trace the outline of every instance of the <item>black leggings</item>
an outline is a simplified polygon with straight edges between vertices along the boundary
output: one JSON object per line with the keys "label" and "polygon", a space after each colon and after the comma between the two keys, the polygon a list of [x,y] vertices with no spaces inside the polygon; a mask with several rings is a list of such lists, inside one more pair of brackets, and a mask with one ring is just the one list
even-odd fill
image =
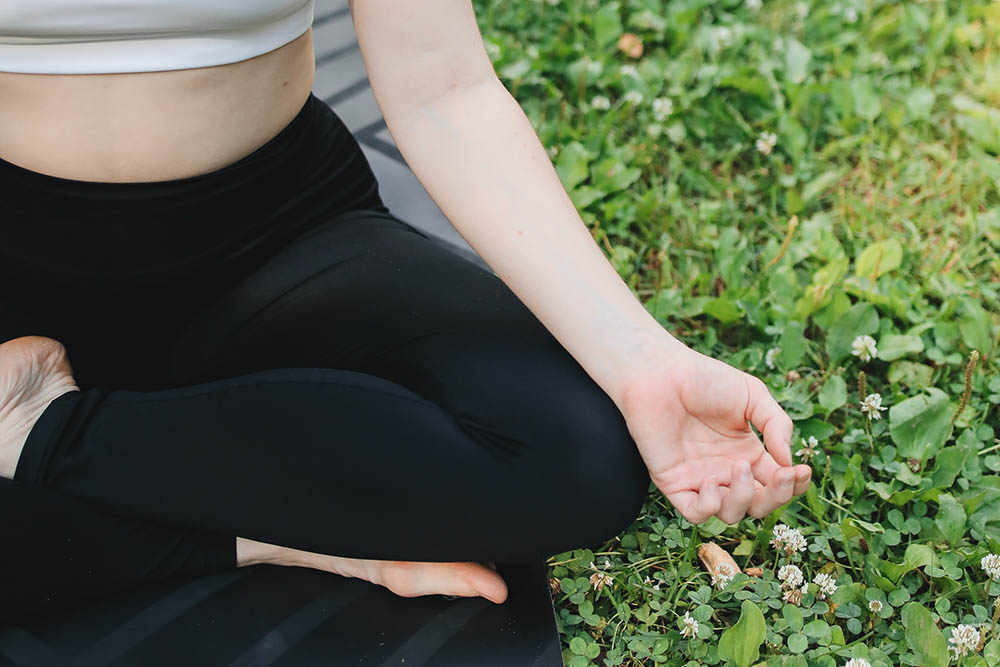
{"label": "black leggings", "polygon": [[[312,96],[295,121],[268,145],[232,166],[202,177],[154,184],[99,184],[60,180],[0,163],[0,231],[16,241],[0,251],[1,292],[0,340],[43,334],[65,343],[79,387],[51,402],[29,435],[13,481],[0,478],[0,618],[14,618],[168,576],[191,576],[235,567],[235,536],[345,557],[435,561],[513,561],[540,558],[577,547],[597,546],[622,531],[638,515],[649,488],[648,472],[615,404],[501,280],[390,213],[379,198],[374,177],[352,136],[329,108]],[[114,200],[105,217],[86,217]]]}

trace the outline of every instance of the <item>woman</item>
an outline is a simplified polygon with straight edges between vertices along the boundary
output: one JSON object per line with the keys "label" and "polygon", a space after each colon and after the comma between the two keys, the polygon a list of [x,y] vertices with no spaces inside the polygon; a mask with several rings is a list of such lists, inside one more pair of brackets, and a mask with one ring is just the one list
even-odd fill
{"label": "woman", "polygon": [[263,562],[312,567],[366,579],[404,595],[480,595],[502,603],[507,589],[490,562],[534,558],[604,541],[624,529],[639,511],[651,481],[690,522],[765,515],[808,486],[810,469],[790,461],[791,422],[758,379],[687,348],[656,324],[607,262],[573,208],[529,122],[492,71],[468,0],[355,0],[350,8],[373,90],[398,148],[442,210],[497,275],[458,257],[389,212],[359,146],[338,117],[310,93],[314,66],[311,0],[137,0],[130,4],[48,0],[8,0],[0,8],[0,276],[0,513],[3,609],[7,618],[49,609],[167,576],[189,576]]}

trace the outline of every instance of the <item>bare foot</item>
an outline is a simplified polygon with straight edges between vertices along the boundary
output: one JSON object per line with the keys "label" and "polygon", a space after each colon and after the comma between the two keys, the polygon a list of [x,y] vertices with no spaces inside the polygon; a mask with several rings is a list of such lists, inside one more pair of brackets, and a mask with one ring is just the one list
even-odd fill
{"label": "bare foot", "polygon": [[486,564],[467,562],[418,562],[343,558],[303,551],[237,538],[237,561],[239,567],[265,563],[277,565],[305,567],[361,579],[387,588],[397,595],[407,597],[437,594],[448,596],[472,597],[481,596],[500,605],[507,599],[507,587],[492,563]]}
{"label": "bare foot", "polygon": [[0,477],[13,478],[20,455],[29,433],[43,411],[54,399],[69,391],[79,390],[72,376],[72,371],[64,346],[54,339],[38,336],[23,336],[0,344]]}

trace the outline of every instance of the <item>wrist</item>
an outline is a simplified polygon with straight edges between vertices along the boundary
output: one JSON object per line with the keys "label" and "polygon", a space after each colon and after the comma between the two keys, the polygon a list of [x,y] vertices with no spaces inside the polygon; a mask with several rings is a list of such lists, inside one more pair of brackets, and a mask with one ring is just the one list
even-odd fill
{"label": "wrist", "polygon": [[634,347],[630,356],[622,365],[622,373],[617,393],[612,396],[622,413],[627,415],[636,403],[644,401],[653,386],[661,386],[665,374],[684,373],[687,361],[695,352],[657,324],[658,329],[645,334]]}

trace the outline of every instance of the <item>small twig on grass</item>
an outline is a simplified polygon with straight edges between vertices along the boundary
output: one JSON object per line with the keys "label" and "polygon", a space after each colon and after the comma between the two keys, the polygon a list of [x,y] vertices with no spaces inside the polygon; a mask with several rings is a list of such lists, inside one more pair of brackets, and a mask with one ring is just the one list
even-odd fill
{"label": "small twig on grass", "polygon": [[965,383],[963,393],[959,403],[951,419],[952,425],[967,406],[971,395],[972,387],[972,378],[980,356],[978,350],[973,349],[970,355],[969,360],[965,372]]}
{"label": "small twig on grass", "polygon": [[787,232],[782,244],[777,255],[769,261],[764,270],[766,272],[780,261],[786,253],[793,235],[798,225],[798,220],[797,215],[794,215],[790,218]]}

